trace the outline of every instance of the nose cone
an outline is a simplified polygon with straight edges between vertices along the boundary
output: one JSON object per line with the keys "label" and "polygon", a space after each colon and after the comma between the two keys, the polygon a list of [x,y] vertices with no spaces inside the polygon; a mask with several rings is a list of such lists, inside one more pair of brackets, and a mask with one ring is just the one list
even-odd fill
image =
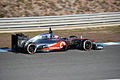
{"label": "nose cone", "polygon": [[98,50],[102,50],[104,47],[101,45],[97,45],[96,48]]}

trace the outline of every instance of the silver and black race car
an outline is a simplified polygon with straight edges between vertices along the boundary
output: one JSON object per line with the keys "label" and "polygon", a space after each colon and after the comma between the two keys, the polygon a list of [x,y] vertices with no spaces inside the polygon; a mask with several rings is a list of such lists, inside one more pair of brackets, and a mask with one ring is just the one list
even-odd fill
{"label": "silver and black race car", "polygon": [[49,33],[46,33],[38,35],[30,39],[27,38],[29,37],[25,35],[21,33],[21,34],[12,35],[12,49],[19,52],[19,51],[21,52],[30,53],[28,54],[33,54],[37,52],[47,52],[60,50],[64,51],[70,49],[74,49],[87,50],[85,51],[93,49],[94,50],[99,50],[103,49],[103,46],[102,45],[98,45],[97,46],[96,41],[82,38],[83,37],[79,38],[75,36],[71,36],[67,38],[62,38],[62,37],[57,35],[53,35],[53,33],[50,27],[49,29]]}

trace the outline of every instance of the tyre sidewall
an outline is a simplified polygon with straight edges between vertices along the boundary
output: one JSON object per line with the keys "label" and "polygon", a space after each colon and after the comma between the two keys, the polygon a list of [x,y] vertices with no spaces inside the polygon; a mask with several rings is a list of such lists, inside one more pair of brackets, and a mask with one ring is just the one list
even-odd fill
{"label": "tyre sidewall", "polygon": [[[92,48],[92,42],[90,40],[86,39],[84,41],[83,39],[81,46],[82,50],[91,50]],[[86,49],[86,43],[89,42],[90,44],[90,45],[89,49]]]}
{"label": "tyre sidewall", "polygon": [[[27,45],[26,49],[27,53],[32,55],[33,53],[34,55],[37,49],[36,45],[33,43],[31,43]],[[34,46],[35,48],[33,52],[30,52],[29,48],[30,46]]]}

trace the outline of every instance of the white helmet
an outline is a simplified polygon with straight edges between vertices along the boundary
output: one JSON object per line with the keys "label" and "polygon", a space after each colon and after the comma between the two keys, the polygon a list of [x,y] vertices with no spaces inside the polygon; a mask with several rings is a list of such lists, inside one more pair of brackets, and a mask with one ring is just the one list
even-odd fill
{"label": "white helmet", "polygon": [[60,37],[57,35],[55,35],[54,38],[57,39]]}

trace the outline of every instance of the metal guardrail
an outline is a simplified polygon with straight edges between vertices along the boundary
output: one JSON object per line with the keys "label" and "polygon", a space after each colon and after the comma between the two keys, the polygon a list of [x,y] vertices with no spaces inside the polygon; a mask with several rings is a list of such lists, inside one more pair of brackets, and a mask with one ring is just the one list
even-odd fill
{"label": "metal guardrail", "polygon": [[53,27],[59,26],[63,26],[70,25],[68,26],[77,25],[93,24],[111,23],[120,23],[120,12],[107,12],[105,13],[86,14],[82,14],[72,15],[56,16],[48,16],[32,17],[21,17],[17,18],[19,17],[7,18],[0,18],[0,29],[4,29],[17,28],[25,28],[38,27],[42,27],[55,26]]}

